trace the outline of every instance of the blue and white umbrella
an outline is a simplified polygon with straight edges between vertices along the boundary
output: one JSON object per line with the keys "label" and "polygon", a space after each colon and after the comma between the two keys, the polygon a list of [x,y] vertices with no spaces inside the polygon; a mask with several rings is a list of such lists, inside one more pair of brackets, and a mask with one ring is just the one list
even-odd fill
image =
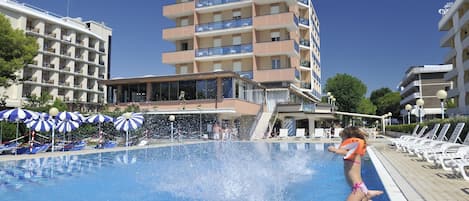
{"label": "blue and white umbrella", "polygon": [[86,122],[87,118],[82,115],[82,114],[76,111],[72,113],[76,114],[79,118],[80,124],[84,122]]}
{"label": "blue and white umbrella", "polygon": [[6,119],[11,122],[15,122],[22,121],[33,118],[33,119],[38,118],[38,116],[36,112],[31,111],[24,109],[18,108],[14,108],[16,109],[12,109],[4,111],[4,113],[2,110],[2,118]]}
{"label": "blue and white umbrella", "polygon": [[93,115],[87,118],[86,121],[86,122],[91,123],[97,123],[98,125],[98,132],[101,138],[101,123],[112,122],[114,122],[114,118],[113,118],[109,116],[98,113],[98,114]]}
{"label": "blue and white umbrella", "polygon": [[23,122],[26,120],[30,119],[34,119],[38,118],[38,116],[36,112],[31,111],[19,108],[15,108],[15,109],[6,110],[5,112],[2,112],[2,116],[0,118],[5,119],[6,119],[11,122],[15,122],[17,123],[16,134],[16,139],[18,139],[19,123],[20,121]]}
{"label": "blue and white umbrella", "polygon": [[25,122],[27,127],[32,129],[38,132],[48,132],[53,128],[55,123],[54,121],[55,120],[49,119],[49,115],[46,113],[41,113],[40,115],[39,113],[39,117],[40,118],[27,120],[27,122]]}
{"label": "blue and white umbrella", "polygon": [[81,121],[79,115],[73,112],[69,112],[65,111],[63,112],[59,112],[56,117],[57,120],[64,121],[77,121],[77,122]]}
{"label": "blue and white umbrella", "polygon": [[57,125],[56,129],[58,132],[65,133],[70,132],[77,129],[80,125],[78,121],[59,121],[59,123]]}
{"label": "blue and white umbrella", "polygon": [[129,113],[125,113],[121,116],[117,117],[118,118],[114,121],[114,125],[117,130],[125,131],[126,133],[126,146],[128,146],[128,138],[129,138],[128,134],[129,130],[134,130],[141,126],[143,124],[144,120],[144,118],[142,114],[140,113],[131,113],[127,112]]}

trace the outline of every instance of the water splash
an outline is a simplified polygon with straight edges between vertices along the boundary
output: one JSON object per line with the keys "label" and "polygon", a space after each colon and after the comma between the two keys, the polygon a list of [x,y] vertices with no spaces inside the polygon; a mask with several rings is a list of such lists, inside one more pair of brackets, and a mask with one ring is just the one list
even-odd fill
{"label": "water splash", "polygon": [[[178,198],[192,200],[204,200],[208,201],[217,200],[245,200],[249,201],[270,200],[286,200],[287,189],[289,185],[307,180],[315,173],[309,166],[310,156],[305,152],[298,151],[294,152],[280,152],[273,154],[269,150],[274,148],[272,144],[262,143],[258,143],[254,145],[245,143],[213,143],[209,149],[201,151],[201,153],[188,153],[184,147],[179,147],[177,153],[183,157],[174,159],[165,166],[155,172],[149,174],[145,174],[145,184],[149,180],[153,180],[150,184],[150,189],[157,191],[167,192]],[[206,159],[205,154],[214,154],[213,159]],[[255,149],[247,149],[247,146],[256,146]],[[247,150],[256,150],[249,152]]]}

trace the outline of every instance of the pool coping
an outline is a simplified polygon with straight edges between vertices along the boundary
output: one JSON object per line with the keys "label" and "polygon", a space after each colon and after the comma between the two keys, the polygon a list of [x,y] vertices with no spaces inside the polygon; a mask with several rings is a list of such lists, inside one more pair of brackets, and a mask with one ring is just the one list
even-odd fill
{"label": "pool coping", "polygon": [[409,200],[414,201],[425,201],[422,197],[407,181],[387,159],[378,151],[373,147],[371,146],[367,148],[368,154],[372,161],[386,191],[391,201],[405,201]]}

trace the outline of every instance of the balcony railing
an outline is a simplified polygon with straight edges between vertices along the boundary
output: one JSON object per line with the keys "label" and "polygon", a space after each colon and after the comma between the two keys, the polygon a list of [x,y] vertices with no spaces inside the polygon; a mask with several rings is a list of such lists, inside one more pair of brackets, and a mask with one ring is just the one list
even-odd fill
{"label": "balcony railing", "polygon": [[233,20],[229,20],[225,21],[217,22],[202,24],[196,26],[196,32],[201,32],[217,30],[228,29],[242,27],[248,26],[252,26],[252,18],[245,18],[243,19]]}
{"label": "balcony railing", "polygon": [[301,4],[309,5],[308,0],[298,0],[298,2],[303,3]]}
{"label": "balcony railing", "polygon": [[197,49],[194,56],[199,57],[211,56],[220,55],[228,55],[232,54],[249,53],[253,51],[253,47],[252,44],[246,44],[242,45],[238,45],[230,46],[219,47],[207,48]]}
{"label": "balcony railing", "polygon": [[310,61],[303,60],[299,63],[301,63],[301,66],[306,67],[310,67]]}
{"label": "balcony railing", "polygon": [[229,3],[235,2],[239,2],[243,0],[199,0],[197,1],[196,2],[196,8],[208,7],[218,5]]}
{"label": "balcony railing", "polygon": [[310,41],[306,39],[300,39],[300,45],[309,47],[310,45]]}
{"label": "balcony railing", "polygon": [[302,88],[310,89],[311,87],[311,83],[307,82],[301,82],[300,87],[301,85],[301,89]]}
{"label": "balcony railing", "polygon": [[303,25],[309,26],[309,20],[307,18],[303,18],[299,17],[299,23]]}
{"label": "balcony railing", "polygon": [[240,75],[240,77],[249,79],[253,79],[253,71],[242,71],[238,72],[235,72]]}

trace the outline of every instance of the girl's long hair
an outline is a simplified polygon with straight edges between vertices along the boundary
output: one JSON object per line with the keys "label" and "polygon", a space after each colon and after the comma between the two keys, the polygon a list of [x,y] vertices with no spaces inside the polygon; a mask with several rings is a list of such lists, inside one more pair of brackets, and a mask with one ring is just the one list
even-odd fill
{"label": "girl's long hair", "polygon": [[364,140],[365,144],[367,143],[366,140],[366,139],[368,136],[368,134],[366,132],[359,128],[354,126],[352,126],[345,128],[340,134],[340,136],[344,139],[353,138],[359,138],[363,140]]}

